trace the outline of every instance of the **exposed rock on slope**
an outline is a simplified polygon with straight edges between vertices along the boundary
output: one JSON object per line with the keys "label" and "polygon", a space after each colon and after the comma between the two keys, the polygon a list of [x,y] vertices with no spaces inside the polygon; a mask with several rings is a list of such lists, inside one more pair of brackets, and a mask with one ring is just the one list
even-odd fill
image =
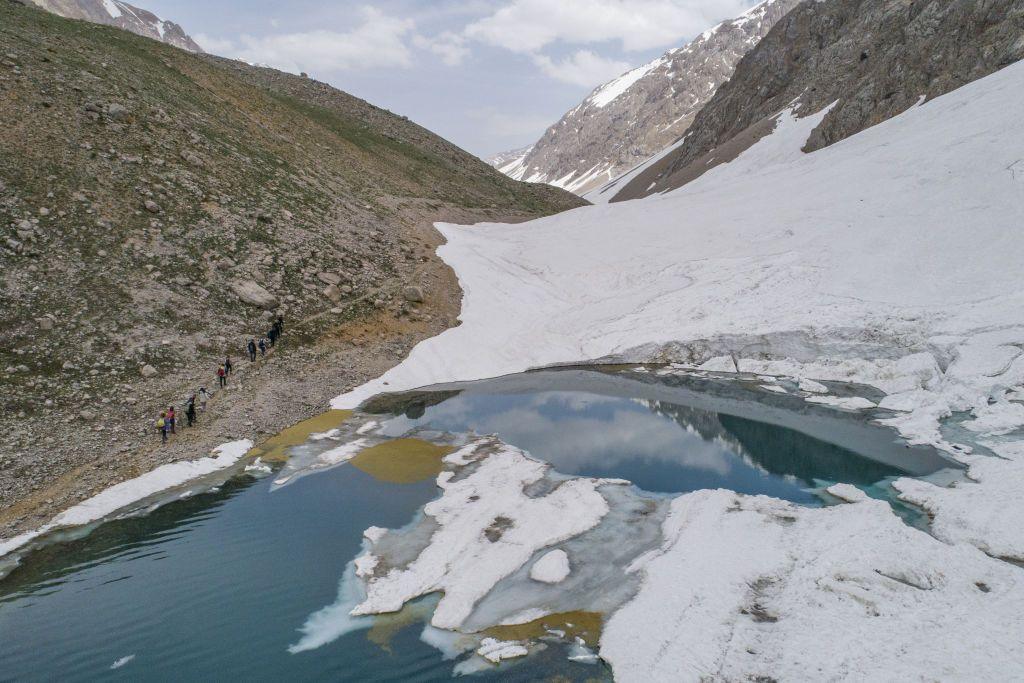
{"label": "exposed rock on slope", "polygon": [[162,19],[151,12],[119,0],[24,0],[63,17],[88,21],[113,26],[184,49],[195,52],[202,52],[201,47],[176,23]]}
{"label": "exposed rock on slope", "polygon": [[493,164],[514,179],[548,183],[581,194],[616,177],[677,139],[687,130],[694,116],[730,76],[736,64],[786,12],[800,0],[766,0],[733,20],[725,21],[703,33],[686,46],[678,48],[595,89],[587,99],[566,114],[531,149],[499,155],[501,162]]}
{"label": "exposed rock on slope", "polygon": [[[316,81],[180,50],[106,26],[75,22],[23,5],[0,1],[0,223],[0,523],[28,492],[62,503],[57,494],[42,494],[57,478],[86,465],[67,503],[114,478],[132,475],[164,458],[206,455],[201,443],[132,460],[139,448],[152,446],[154,412],[213,382],[211,372],[229,351],[238,359],[245,340],[268,329],[265,309],[277,305],[287,316],[287,344],[261,372],[273,389],[254,400],[255,412],[285,402],[272,419],[256,422],[236,406],[238,422],[222,426],[225,435],[257,437],[256,429],[281,427],[317,393],[307,386],[286,401],[285,383],[314,376],[316,360],[294,364],[302,371],[270,382],[267,373],[291,354],[344,337],[337,330],[360,328],[360,343],[332,373],[340,384],[395,361],[409,345],[450,325],[459,309],[457,284],[432,252],[440,240],[430,221],[523,219],[581,205],[583,200],[555,188],[517,183],[414,123]],[[406,301],[402,291],[418,286],[426,303]],[[220,407],[202,421],[210,426]]]}
{"label": "exposed rock on slope", "polygon": [[645,196],[683,185],[718,163],[729,160],[773,128],[776,115],[795,101],[801,115],[817,112],[832,103],[836,103],[809,138],[804,151],[815,151],[889,118],[925,99],[937,97],[1024,57],[1024,0],[828,0],[803,3],[781,20],[739,64],[734,75],[695,118],[684,144],[643,172],[611,189],[616,200]]}

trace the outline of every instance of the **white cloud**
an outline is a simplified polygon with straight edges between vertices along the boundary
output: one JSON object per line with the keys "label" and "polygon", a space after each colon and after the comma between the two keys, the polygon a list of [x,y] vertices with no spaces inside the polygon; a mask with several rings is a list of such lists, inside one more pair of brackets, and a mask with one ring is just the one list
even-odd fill
{"label": "white cloud", "polygon": [[419,35],[414,36],[413,43],[418,48],[430,51],[440,56],[444,64],[451,66],[459,66],[468,55],[470,51],[463,36],[447,31],[435,37],[429,38]]}
{"label": "white cloud", "polygon": [[531,55],[534,61],[546,75],[559,81],[590,88],[619,76],[631,67],[629,63],[617,60],[604,58],[590,50],[578,50],[569,57],[556,61],[545,55],[539,54]]}
{"label": "white cloud", "polygon": [[704,30],[716,20],[734,16],[751,6],[749,0],[557,0],[513,0],[490,15],[467,26],[465,35],[484,43],[523,53],[533,53],[558,42],[580,45],[617,40],[627,52],[674,45]]}
{"label": "white cloud", "polygon": [[209,51],[241,59],[253,63],[265,64],[290,72],[363,69],[378,67],[409,67],[414,62],[406,42],[414,28],[414,21],[389,16],[372,7],[364,7],[361,11],[362,23],[351,30],[342,32],[323,29],[310,31],[259,36],[241,35],[237,41],[217,39],[209,36],[199,36],[200,45]]}

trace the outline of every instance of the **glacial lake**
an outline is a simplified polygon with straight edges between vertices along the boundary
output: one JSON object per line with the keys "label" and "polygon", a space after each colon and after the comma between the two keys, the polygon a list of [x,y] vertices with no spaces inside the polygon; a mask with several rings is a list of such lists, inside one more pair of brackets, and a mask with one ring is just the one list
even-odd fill
{"label": "glacial lake", "polygon": [[[397,528],[409,525],[423,505],[438,496],[432,471],[403,477],[405,462],[365,464],[359,461],[283,476],[332,445],[314,438],[290,447],[294,462],[270,476],[238,471],[211,490],[183,489],[165,497],[160,506],[104,522],[82,537],[53,538],[31,552],[0,583],[0,680],[378,680],[429,681],[450,679],[457,664],[420,638],[430,611],[429,597],[393,616],[366,617],[367,625],[307,651],[289,652],[310,616],[336,600],[345,567],[361,552],[363,531],[372,526]],[[873,412],[852,413],[807,403],[785,382],[777,392],[763,390],[761,381],[657,374],[640,368],[571,369],[545,371],[379,397],[368,402],[358,416],[377,423],[378,438],[430,437],[463,433],[493,434],[549,463],[563,475],[624,478],[657,497],[719,487],[816,506],[834,503],[820,489],[837,481],[852,483],[876,497],[887,498],[886,480],[896,476],[925,476],[954,465],[928,448],[906,448],[891,431],[870,423]],[[611,674],[602,663],[570,661],[570,643],[551,639],[545,650],[471,674],[478,680],[608,680]],[[894,509],[910,523],[920,523],[920,514],[894,503]]]}

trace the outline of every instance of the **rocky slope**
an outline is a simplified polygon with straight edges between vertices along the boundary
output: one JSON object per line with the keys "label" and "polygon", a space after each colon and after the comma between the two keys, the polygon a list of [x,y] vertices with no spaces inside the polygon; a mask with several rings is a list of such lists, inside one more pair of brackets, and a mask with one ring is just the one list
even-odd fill
{"label": "rocky slope", "polygon": [[[77,22],[5,0],[0,4],[0,241],[0,526],[31,524],[45,508],[74,502],[98,488],[170,458],[199,456],[225,437],[256,437],[322,407],[300,397],[329,396],[397,360],[412,344],[453,324],[459,309],[458,284],[433,253],[440,240],[431,221],[520,220],[578,206],[583,200],[554,188],[517,183],[414,123],[315,81],[181,50],[106,26]],[[200,385],[215,386],[214,368],[227,352],[239,362],[244,341],[267,330],[267,317],[279,310],[287,317],[287,344],[246,380],[248,386],[203,419],[209,430],[167,450],[156,448],[152,424],[160,407],[180,402]],[[318,376],[315,388],[302,384]]]}
{"label": "rocky slope", "polygon": [[799,115],[805,116],[835,104],[807,140],[805,152],[821,149],[904,111],[921,101],[937,97],[1024,57],[1024,0],[828,0],[804,3],[785,16],[751,52],[741,60],[732,79],[722,87],[696,117],[683,144],[641,172],[614,184],[603,193],[618,200],[636,198],[681,186],[717,164],[730,160],[774,128],[776,116],[794,102]]}
{"label": "rocky slope", "polygon": [[509,176],[519,180],[548,183],[582,195],[593,188],[618,176],[683,135],[697,113],[731,75],[736,64],[799,0],[766,0],[734,19],[723,22],[705,32],[685,46],[671,50],[657,59],[595,89],[586,100],[566,114],[531,148],[498,156],[500,163],[491,162]]}
{"label": "rocky slope", "polygon": [[202,52],[201,47],[176,23],[162,19],[151,12],[119,0],[24,0],[25,3],[32,3],[46,10],[67,18],[76,19],[113,26],[184,49],[195,52]]}

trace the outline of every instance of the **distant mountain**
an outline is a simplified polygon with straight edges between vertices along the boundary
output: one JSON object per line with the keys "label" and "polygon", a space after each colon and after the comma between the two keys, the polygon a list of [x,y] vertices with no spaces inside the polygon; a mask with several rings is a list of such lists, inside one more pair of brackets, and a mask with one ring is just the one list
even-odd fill
{"label": "distant mountain", "polygon": [[528,146],[497,154],[485,160],[496,169],[501,170],[511,164],[517,164],[532,150],[532,146]]}
{"label": "distant mountain", "polygon": [[594,90],[587,99],[566,114],[530,149],[498,155],[503,162],[498,168],[515,179],[549,184],[582,194],[612,179],[661,150],[684,134],[698,111],[709,101],[721,84],[729,79],[737,62],[800,0],[765,0],[738,17],[721,23],[705,32],[684,47],[675,48],[649,63],[632,70]]}
{"label": "distant mountain", "polygon": [[113,26],[193,52],[203,52],[202,48],[176,23],[164,20],[151,12],[119,0],[27,0],[32,4],[64,17]]}
{"label": "distant mountain", "polygon": [[780,112],[792,106],[799,117],[833,106],[805,143],[804,152],[816,151],[1024,58],[1024,0],[989,0],[983,3],[954,0],[919,0],[913,3],[882,0],[805,2],[783,18],[737,66],[733,76],[698,114],[687,132],[686,140],[588,196],[593,201],[617,201],[637,198],[678,188],[717,165],[729,161],[775,129]]}

